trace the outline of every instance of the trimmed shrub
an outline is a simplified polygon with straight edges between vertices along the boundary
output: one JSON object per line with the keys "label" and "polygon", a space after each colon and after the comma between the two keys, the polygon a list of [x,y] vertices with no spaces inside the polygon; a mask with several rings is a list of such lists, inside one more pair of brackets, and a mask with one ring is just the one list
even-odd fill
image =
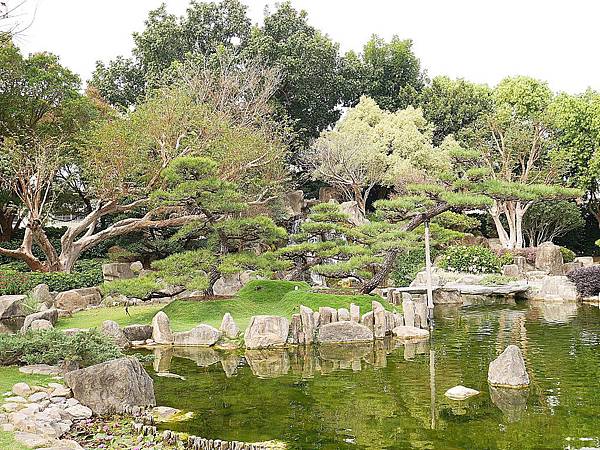
{"label": "trimmed shrub", "polygon": [[560,247],[560,251],[562,255],[563,259],[563,262],[566,263],[573,262],[576,256],[576,255],[573,251],[566,247]]}
{"label": "trimmed shrub", "polygon": [[[424,248],[419,248],[417,249],[413,249],[402,255],[398,258],[394,268],[390,275],[394,283],[394,285],[400,287],[405,286],[409,286],[419,272],[425,269],[425,252]],[[438,252],[435,248],[432,248],[432,261],[437,256]]]}
{"label": "trimmed shrub", "polygon": [[103,295],[121,294],[131,298],[146,299],[154,292],[161,289],[161,284],[157,282],[156,277],[152,275],[148,275],[140,278],[117,280],[106,282],[100,286]]}
{"label": "trimmed shrub", "polygon": [[120,357],[122,353],[112,340],[94,330],[87,332],[80,332],[73,335],[68,335],[61,331],[54,330],[30,332],[24,334],[0,334],[0,365],[27,364],[47,364],[54,365],[64,362],[74,363],[83,367],[92,365]]}
{"label": "trimmed shrub", "polygon": [[443,268],[450,271],[473,273],[473,274],[490,273],[496,273],[500,271],[501,265],[500,259],[491,249],[481,246],[454,246],[447,249],[439,264]]}
{"label": "trimmed shrub", "polygon": [[509,284],[518,280],[516,277],[506,276],[498,274],[489,274],[482,279],[480,283],[481,285],[492,286]]}
{"label": "trimmed shrub", "polygon": [[573,270],[567,274],[567,278],[575,284],[577,289],[578,293],[585,297],[590,296],[597,296],[600,292],[600,266],[591,266],[589,267],[585,267]]}

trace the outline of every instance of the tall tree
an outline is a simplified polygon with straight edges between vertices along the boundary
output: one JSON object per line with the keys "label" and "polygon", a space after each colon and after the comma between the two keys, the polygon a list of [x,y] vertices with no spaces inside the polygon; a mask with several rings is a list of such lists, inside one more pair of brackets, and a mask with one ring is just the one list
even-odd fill
{"label": "tall tree", "polygon": [[282,84],[274,96],[280,108],[280,114],[290,119],[291,123],[298,135],[302,144],[306,144],[310,139],[318,136],[319,132],[336,122],[340,115],[338,107],[342,99],[343,80],[339,72],[340,61],[338,46],[327,36],[309,24],[306,11],[296,11],[289,1],[278,5],[275,11],[266,15],[263,27],[254,29],[248,44],[248,54],[278,68],[282,76]]}
{"label": "tall tree", "polygon": [[435,126],[433,134],[433,143],[438,146],[445,137],[451,134],[456,135],[463,129],[471,125],[483,114],[491,111],[492,107],[491,91],[487,86],[475,84],[462,79],[453,80],[444,76],[437,76],[421,92],[419,103],[423,110],[424,117]]}
{"label": "tall tree", "polygon": [[362,53],[349,52],[343,57],[342,72],[346,83],[345,93],[346,101],[351,105],[356,104],[361,96],[365,95],[374,99],[380,107],[389,111],[395,111],[405,108],[410,105],[417,106],[419,94],[425,85],[425,76],[421,69],[420,61],[412,51],[412,40],[403,40],[395,35],[389,43],[374,34],[371,39],[365,44]]}
{"label": "tall tree", "polygon": [[472,125],[473,138],[471,143],[481,150],[485,162],[488,179],[485,185],[485,192],[494,198],[494,203],[488,210],[494,222],[500,241],[505,248],[522,248],[524,244],[523,229],[523,218],[535,201],[576,197],[580,195],[580,191],[566,188],[559,185],[560,180],[558,168],[549,158],[549,151],[552,145],[552,137],[548,124],[548,111],[553,95],[546,83],[527,77],[522,76],[503,79],[493,91],[494,110]]}
{"label": "tall tree", "polygon": [[178,17],[168,12],[165,4],[150,12],[142,32],[133,34],[134,45],[132,58],[119,57],[107,63],[98,62],[91,83],[107,101],[116,106],[127,107],[133,105],[144,96],[148,89],[157,85],[160,81],[164,72],[175,62],[183,62],[192,55],[208,56],[221,48],[236,48],[245,46],[250,33],[250,21],[246,13],[247,7],[238,0],[223,0],[219,2],[200,2],[192,0],[184,16]]}
{"label": "tall tree", "polygon": [[561,170],[560,174],[564,179],[567,185],[584,190],[586,194],[586,204],[600,225],[600,93],[589,90],[581,95],[574,96],[566,94],[560,94],[550,106],[549,111],[550,124],[557,141],[551,152],[551,156]]}
{"label": "tall tree", "polygon": [[[205,219],[203,214],[171,205],[155,204],[152,195],[165,181],[162,174],[174,159],[187,156],[206,157],[219,161],[218,176],[224,181],[237,183],[250,205],[262,205],[271,200],[284,178],[285,144],[269,119],[271,112],[260,89],[270,89],[269,71],[254,93],[244,89],[243,74],[198,69],[193,76],[157,90],[131,113],[98,123],[89,133],[80,150],[82,170],[86,181],[86,191],[93,200],[94,209],[79,222],[69,226],[61,239],[60,249],[54,247],[45,234],[43,217],[47,212],[47,193],[65,163],[50,141],[34,141],[33,151],[27,151],[24,146],[11,142],[5,144],[7,161],[4,176],[24,188],[15,190],[29,211],[28,228],[31,232],[25,237],[24,246],[33,238],[44,252],[46,259],[41,261],[23,248],[15,251],[0,248],[0,254],[24,260],[34,269],[48,271],[70,271],[81,253],[110,238],[144,230],[183,226],[191,221]],[[125,214],[129,216],[102,228],[97,226],[103,218],[113,214]],[[263,119],[259,124],[247,120],[246,111],[252,118],[262,115]]]}

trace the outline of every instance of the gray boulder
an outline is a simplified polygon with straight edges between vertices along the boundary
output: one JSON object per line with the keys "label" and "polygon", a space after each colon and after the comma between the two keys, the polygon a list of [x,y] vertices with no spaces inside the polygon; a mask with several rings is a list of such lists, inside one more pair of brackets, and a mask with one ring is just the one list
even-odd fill
{"label": "gray boulder", "polygon": [[0,320],[5,319],[10,319],[16,317],[24,317],[25,315],[23,304],[24,300],[26,299],[26,295],[5,295],[0,297]]}
{"label": "gray boulder", "polygon": [[369,223],[369,220],[365,218],[364,214],[361,211],[356,201],[348,201],[340,204],[340,211],[348,215],[348,222],[356,226],[361,226]]}
{"label": "gray boulder", "polygon": [[589,256],[586,256],[582,257],[576,257],[573,262],[577,262],[582,264],[582,267],[588,267],[594,265],[594,258]]}
{"label": "gray boulder", "polygon": [[143,268],[144,270],[143,263],[140,261],[135,261],[130,264],[130,269],[134,274],[138,274],[142,272]]}
{"label": "gray boulder", "polygon": [[58,310],[54,308],[46,310],[27,315],[25,318],[23,325],[21,329],[21,333],[25,333],[30,327],[32,323],[37,320],[45,320],[49,322],[53,325],[55,325],[58,319]]}
{"label": "gray boulder", "polygon": [[301,215],[305,204],[304,197],[304,192],[301,190],[297,190],[295,191],[289,192],[283,195],[283,211],[287,220]]}
{"label": "gray boulder", "polygon": [[415,327],[415,305],[413,301],[404,299],[402,304],[404,319],[405,326],[410,327]]}
{"label": "gray boulder", "polygon": [[187,346],[212,346],[221,338],[221,332],[212,326],[204,324],[200,324],[191,330],[184,332],[173,333],[173,341],[174,345]]}
{"label": "gray boulder", "polygon": [[547,272],[551,275],[563,275],[563,259],[562,254],[560,251],[560,247],[550,242],[543,242],[536,250],[535,268]]}
{"label": "gray boulder", "polygon": [[359,306],[354,304],[355,303],[351,303],[350,306],[350,320],[354,322],[360,322],[361,317],[360,312],[360,308]]}
{"label": "gray boulder", "polygon": [[418,328],[411,326],[396,326],[392,331],[393,335],[400,339],[410,340],[415,339],[427,339],[429,336],[429,331],[425,329]]}
{"label": "gray boulder", "polygon": [[[302,305],[300,305],[300,313],[302,326],[302,330],[304,339],[304,344],[309,345],[313,343],[316,329],[314,313],[312,309]],[[337,310],[336,313],[337,316]]]}
{"label": "gray boulder", "polygon": [[239,336],[240,330],[230,313],[225,313],[222,320],[220,327],[220,331],[228,338],[233,339],[237,338]]}
{"label": "gray boulder", "polygon": [[102,265],[102,270],[104,281],[111,281],[123,279],[130,279],[135,277],[135,274],[132,269],[130,263],[110,263]]}
{"label": "gray boulder", "polygon": [[514,388],[520,388],[528,386],[530,382],[526,369],[524,360],[520,349],[514,345],[509,345],[495,360],[490,363],[488,371],[488,381],[492,386]]}
{"label": "gray boulder", "polygon": [[291,344],[296,345],[300,344],[304,342],[304,336],[302,330],[302,322],[301,317],[299,313],[293,314],[291,318],[289,332],[288,336],[287,343]]}
{"label": "gray boulder", "polygon": [[578,296],[577,290],[575,284],[570,281],[566,276],[547,276],[541,280],[540,288],[538,292],[533,295],[535,299],[547,301],[573,301],[577,300]]}
{"label": "gray boulder", "polygon": [[240,273],[224,275],[216,281],[213,287],[213,292],[215,296],[233,296],[237,294],[242,287],[252,279],[252,271],[245,271]]}
{"label": "gray boulder", "polygon": [[99,305],[102,301],[100,290],[97,288],[94,287],[90,288],[84,288],[71,290],[62,292],[57,295],[54,301],[54,304],[56,308],[71,312],[75,310],[84,309],[91,305]]}
{"label": "gray boulder", "polygon": [[349,321],[350,319],[350,313],[348,309],[346,308],[339,308],[337,311],[337,316],[339,321]]}
{"label": "gray boulder", "polygon": [[384,308],[379,301],[372,301],[373,323],[373,333],[375,338],[377,339],[385,337],[386,331],[386,312]]}
{"label": "gray boulder", "polygon": [[36,301],[49,307],[52,306],[54,299],[50,292],[48,285],[44,284],[39,284],[33,288],[30,295]]}
{"label": "gray boulder", "polygon": [[319,307],[320,320],[320,324],[323,325],[338,321],[338,313],[336,309],[329,307]]}
{"label": "gray boulder", "polygon": [[374,335],[371,329],[366,326],[353,321],[340,321],[323,325],[319,328],[318,339],[319,343],[342,343],[373,341]]}
{"label": "gray boulder", "polygon": [[152,338],[153,328],[151,325],[132,324],[124,327],[123,332],[128,341],[145,341]]}
{"label": "gray boulder", "polygon": [[101,324],[100,332],[106,336],[112,339],[117,346],[121,348],[125,348],[129,346],[129,341],[120,327],[117,323],[111,320],[106,320]]}
{"label": "gray boulder", "polygon": [[508,264],[503,266],[502,267],[502,274],[503,276],[512,277],[518,277],[520,274],[519,266],[516,264]]}
{"label": "gray boulder", "polygon": [[97,415],[106,415],[124,412],[127,407],[151,407],[156,406],[153,381],[138,360],[133,357],[126,357],[99,364],[86,368],[69,372],[64,375],[64,380],[73,393],[73,397],[93,411]]}
{"label": "gray boulder", "polygon": [[44,331],[49,330],[54,328],[51,322],[47,320],[43,319],[38,319],[33,321],[30,325],[30,329],[33,331]]}
{"label": "gray boulder", "polygon": [[244,335],[245,344],[246,348],[253,349],[276,347],[284,346],[287,340],[289,332],[289,322],[287,318],[278,316],[259,315],[252,317]]}
{"label": "gray boulder", "polygon": [[168,317],[163,311],[159,311],[154,317],[152,321],[152,325],[153,329],[152,334],[152,340],[158,344],[173,344],[173,334],[170,327],[170,322]]}

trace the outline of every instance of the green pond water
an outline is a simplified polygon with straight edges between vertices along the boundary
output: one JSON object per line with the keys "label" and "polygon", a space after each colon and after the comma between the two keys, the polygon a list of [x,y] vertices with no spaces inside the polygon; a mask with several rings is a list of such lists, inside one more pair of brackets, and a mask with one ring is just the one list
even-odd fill
{"label": "green pond water", "polygon": [[[195,412],[194,418],[185,422],[167,423],[163,427],[208,438],[254,442],[275,439],[285,442],[289,449],[581,449],[600,448],[600,311],[597,307],[571,304],[539,305],[525,303],[511,306],[436,309],[434,343],[404,344],[391,341],[382,341],[367,345],[231,353],[185,348],[154,352],[157,357],[150,371],[154,379],[158,404]],[[532,382],[527,390],[494,390],[486,382],[488,364],[509,344],[517,344],[523,351]],[[464,401],[451,401],[444,396],[445,390],[460,384],[479,390],[481,394]],[[182,375],[187,379],[156,377],[155,370]]]}

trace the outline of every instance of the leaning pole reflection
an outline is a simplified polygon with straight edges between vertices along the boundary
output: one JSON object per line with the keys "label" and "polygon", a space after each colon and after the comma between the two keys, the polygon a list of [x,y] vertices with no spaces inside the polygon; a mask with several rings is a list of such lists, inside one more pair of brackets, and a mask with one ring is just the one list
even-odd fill
{"label": "leaning pole reflection", "polygon": [[431,271],[430,232],[429,219],[424,222],[425,228],[425,247],[426,269],[427,297],[427,302],[429,333],[430,346],[429,357],[430,380],[431,414],[431,430],[435,429],[436,424],[435,405],[435,352],[433,344],[433,337],[434,325],[433,310],[434,306],[432,293],[433,291]]}

